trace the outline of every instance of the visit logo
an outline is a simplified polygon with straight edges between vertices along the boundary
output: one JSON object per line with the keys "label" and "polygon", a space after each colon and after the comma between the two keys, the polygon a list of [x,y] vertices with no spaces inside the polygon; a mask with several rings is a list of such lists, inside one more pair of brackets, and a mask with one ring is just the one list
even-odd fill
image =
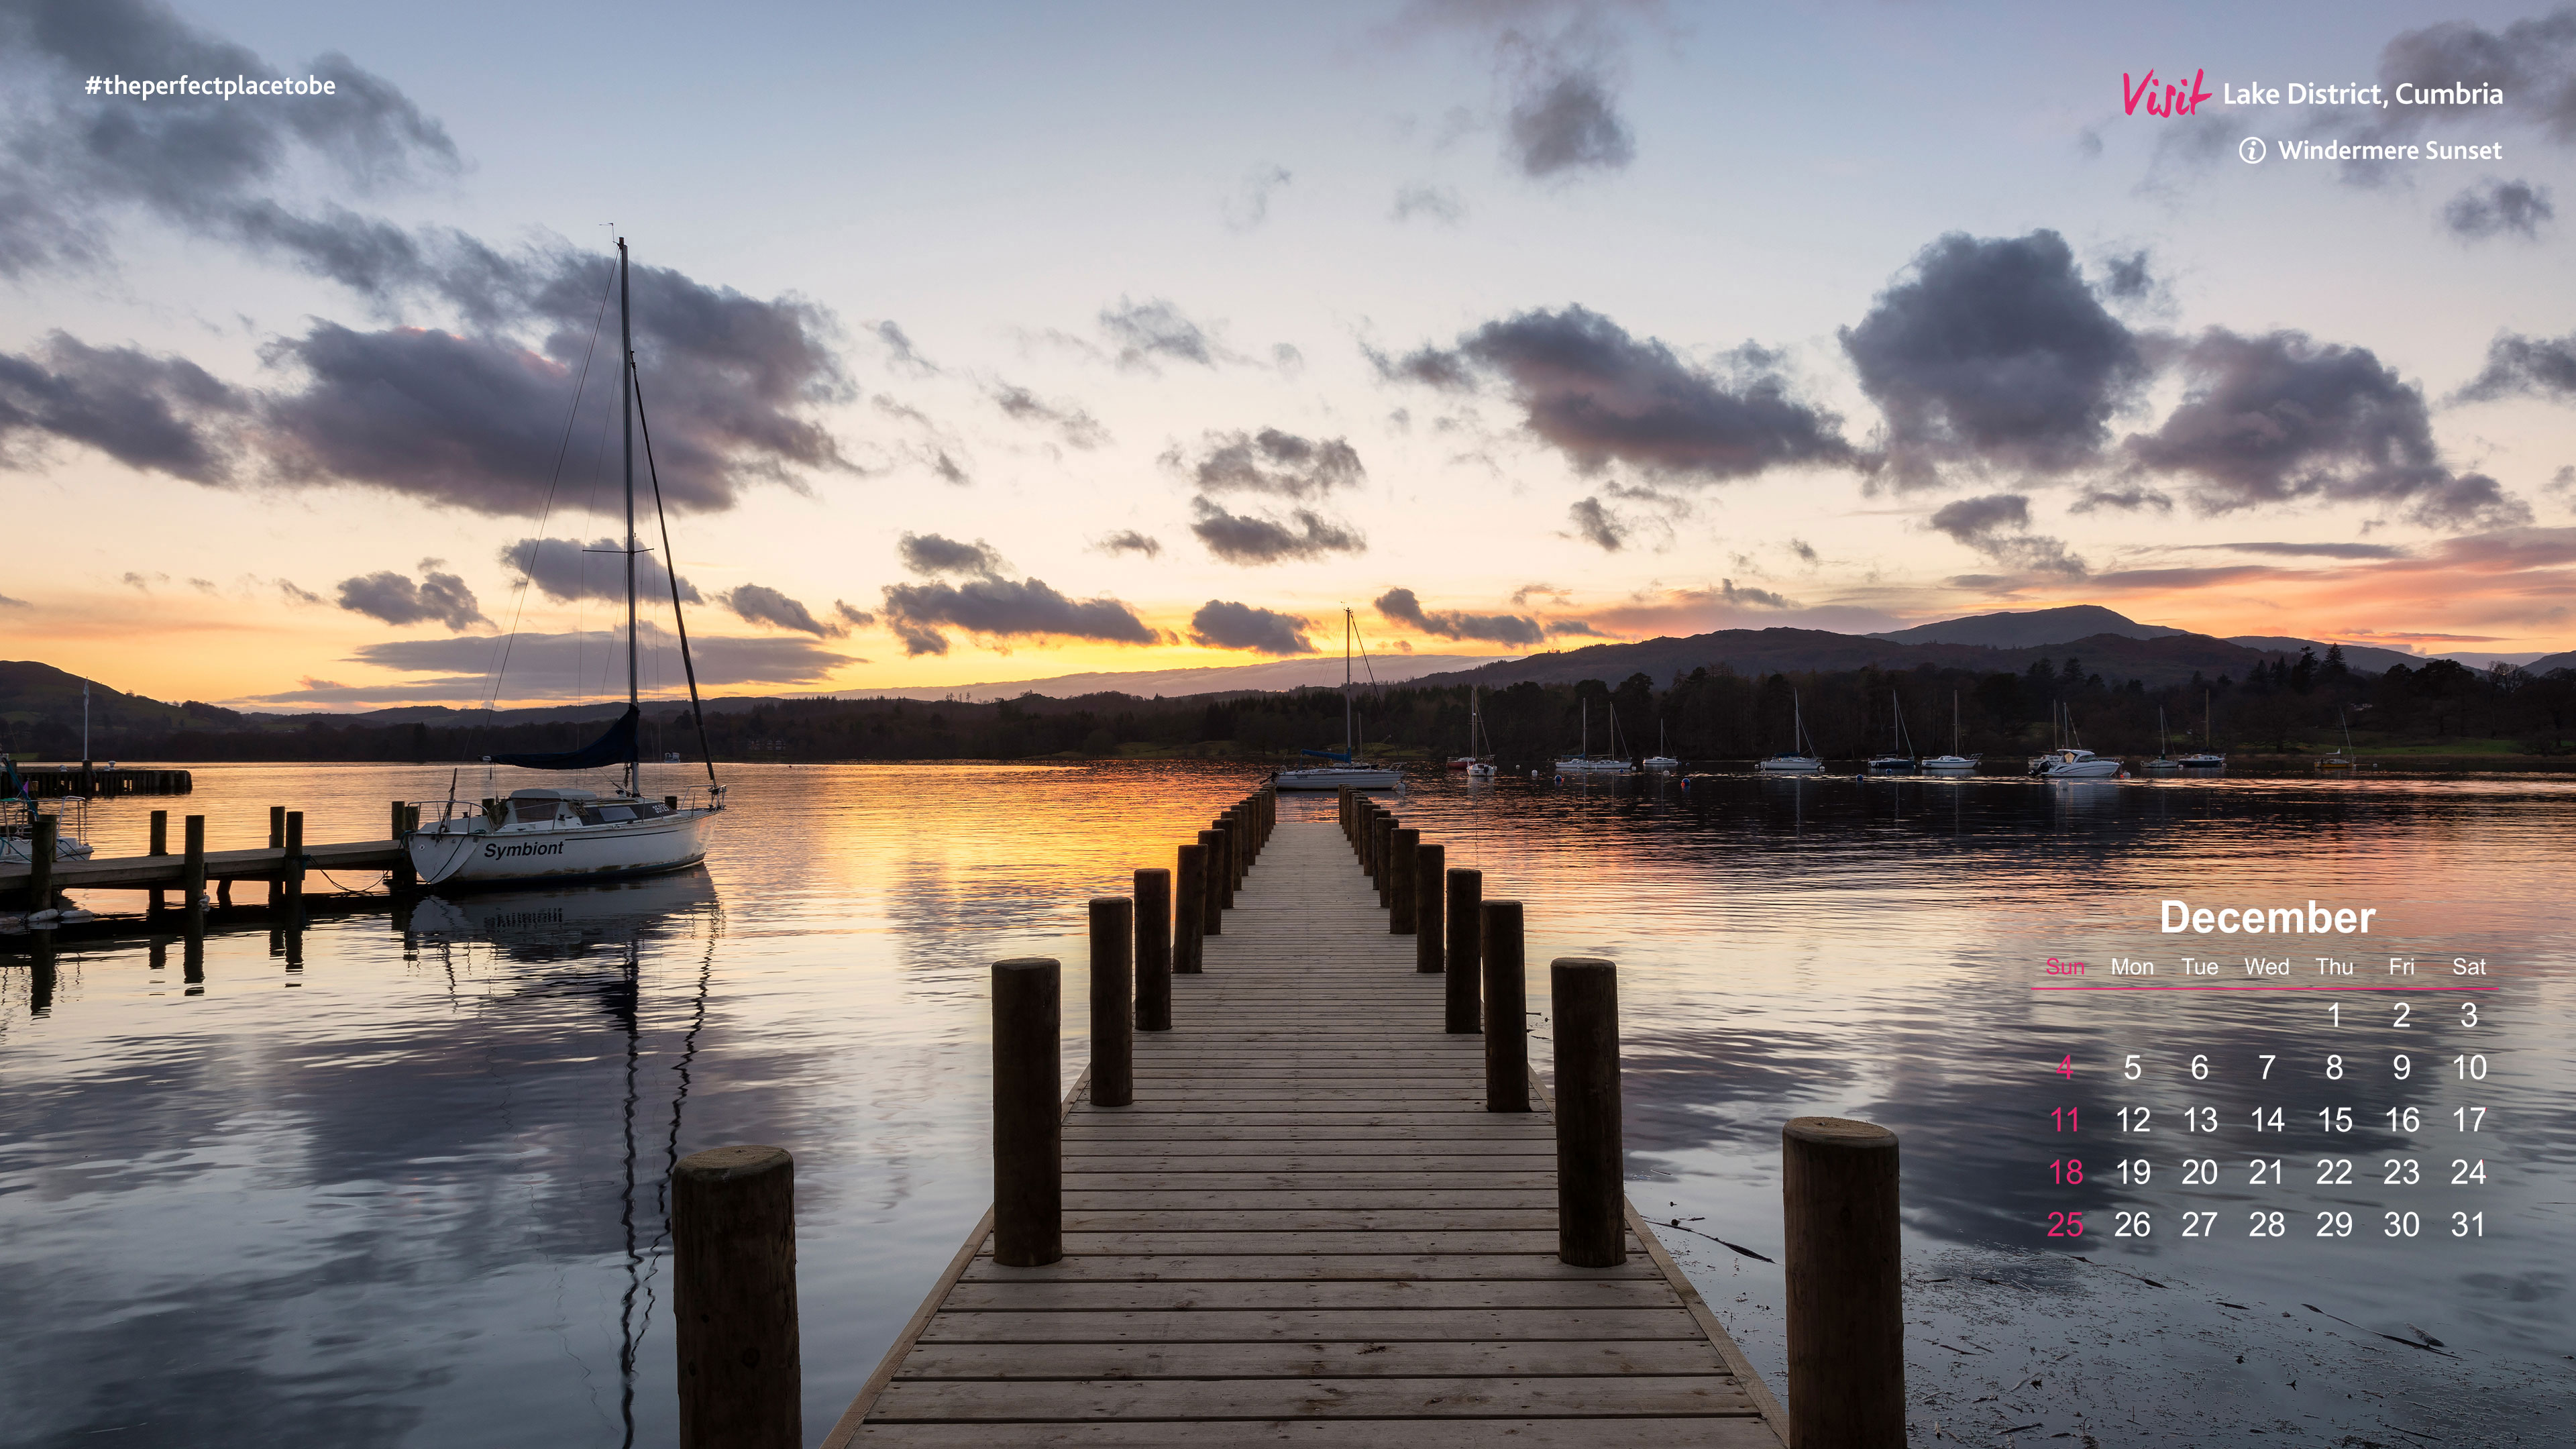
{"label": "visit logo", "polygon": [[2122,84],[2125,114],[2135,115],[2142,102],[2151,116],[2168,117],[2196,115],[2198,105],[2212,96],[2200,87],[2206,71],[2198,68],[2188,86],[2166,82],[2159,91],[2156,73],[2152,69],[2133,83],[2128,73],[2123,73]]}

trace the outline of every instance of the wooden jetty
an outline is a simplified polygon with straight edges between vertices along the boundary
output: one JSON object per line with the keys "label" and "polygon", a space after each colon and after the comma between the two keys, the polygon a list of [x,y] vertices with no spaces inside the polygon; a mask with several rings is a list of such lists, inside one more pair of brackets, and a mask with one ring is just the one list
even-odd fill
{"label": "wooden jetty", "polygon": [[395,888],[413,884],[411,861],[400,834],[419,825],[419,806],[391,800],[387,820],[393,832],[387,839],[317,844],[303,839],[303,813],[270,807],[268,847],[218,851],[205,850],[205,816],[192,814],[183,820],[183,847],[175,853],[169,849],[169,811],[151,812],[149,852],[142,856],[65,858],[55,854],[59,818],[33,816],[28,863],[0,865],[0,903],[23,901],[30,910],[44,909],[64,893],[76,890],[128,889],[152,891],[156,904],[162,891],[174,888],[193,896],[212,882],[228,904],[232,881],[266,880],[277,895],[300,898],[307,872],[385,872]]}
{"label": "wooden jetty", "polygon": [[193,791],[192,772],[183,769],[98,766],[90,763],[47,765],[17,764],[14,769],[31,795],[50,797],[77,796],[86,797],[149,794],[184,794]]}
{"label": "wooden jetty", "polygon": [[1626,1220],[1620,1263],[1590,1268],[1561,1261],[1558,1120],[1533,1075],[1523,1111],[1489,1110],[1485,1035],[1455,1028],[1455,971],[1420,969],[1428,948],[1352,857],[1373,839],[1390,898],[1404,890],[1384,826],[1342,832],[1329,822],[1254,827],[1267,846],[1191,962],[1189,846],[1183,848],[1184,927],[1170,979],[1169,1028],[1132,1034],[1132,1102],[1098,1101],[1101,1057],[1062,1109],[1060,1260],[1028,1268],[997,1262],[993,1214],[976,1227],[824,1446],[1383,1445],[1422,1449],[1494,1444],[1778,1449],[1787,1441],[1781,1408],[1617,1185],[1614,1094],[1608,1189]]}

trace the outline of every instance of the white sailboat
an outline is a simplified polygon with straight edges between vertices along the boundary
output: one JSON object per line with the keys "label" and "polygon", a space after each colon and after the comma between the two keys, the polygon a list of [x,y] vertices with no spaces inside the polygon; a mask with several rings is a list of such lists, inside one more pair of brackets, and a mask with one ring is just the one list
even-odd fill
{"label": "white sailboat", "polygon": [[1922,771],[1929,774],[1964,775],[1973,774],[1982,756],[1964,756],[1959,751],[1960,740],[1959,705],[1958,693],[1954,690],[1953,750],[1947,754],[1926,758],[1921,763]]}
{"label": "white sailboat", "polygon": [[1477,687],[1471,684],[1470,754],[1452,763],[1453,768],[1463,767],[1469,780],[1491,780],[1497,778],[1498,770],[1490,744],[1482,729]]}
{"label": "white sailboat", "polygon": [[2347,721],[2343,709],[2338,707],[2338,719],[2344,742],[2343,748],[2318,760],[2318,768],[2322,771],[2353,771],[2366,767],[2354,755]]}
{"label": "white sailboat", "polygon": [[[642,794],[638,652],[637,544],[634,442],[639,421],[645,429],[646,459],[659,515],[659,493],[632,342],[626,242],[617,240],[621,331],[621,421],[624,474],[628,701],[623,713],[605,734],[579,750],[486,756],[486,763],[544,770],[596,770],[616,765],[620,776],[608,792],[562,787],[527,788],[478,802],[437,800],[438,814],[402,837],[420,883],[448,887],[616,879],[684,869],[703,861],[715,819],[725,808],[725,787],[715,781],[711,756],[706,761],[709,786],[700,797]],[[700,708],[674,568],[665,567],[672,580],[672,604],[693,711]],[[707,742],[701,713],[697,724],[703,754]],[[664,551],[668,555],[668,530],[662,523]]]}
{"label": "white sailboat", "polygon": [[1270,779],[1274,790],[1337,790],[1345,787],[1360,790],[1390,790],[1400,788],[1401,775],[1393,768],[1357,764],[1358,751],[1355,743],[1352,662],[1357,627],[1351,610],[1345,609],[1345,737],[1341,752],[1308,749],[1301,752],[1308,756],[1338,762],[1331,765],[1276,771]]}
{"label": "white sailboat", "polygon": [[2181,767],[2188,770],[2219,770],[2224,768],[2226,761],[2224,754],[2211,751],[2208,747],[2213,739],[2210,728],[2210,694],[2204,691],[2204,727],[2202,733],[2203,748],[2199,751],[2183,756],[2178,762]]}
{"label": "white sailboat", "polygon": [[1666,773],[1681,769],[1682,761],[1666,753],[1665,724],[1658,720],[1658,751],[1656,755],[1647,757],[1642,763],[1645,770],[1656,773]]}
{"label": "white sailboat", "polygon": [[1576,756],[1557,759],[1553,765],[1559,775],[1623,775],[1635,773],[1635,768],[1629,760],[1616,754],[1617,744],[1617,730],[1615,710],[1610,711],[1610,730],[1613,755],[1595,756],[1590,753],[1588,743],[1588,700],[1580,701],[1582,708],[1580,751]]}
{"label": "white sailboat", "polygon": [[1791,751],[1765,758],[1757,764],[1757,772],[1767,774],[1819,774],[1824,770],[1823,762],[1814,749],[1803,728],[1802,703],[1793,687],[1793,735]]}
{"label": "white sailboat", "polygon": [[2164,710],[2159,707],[2159,752],[2156,758],[2147,761],[2143,767],[2146,773],[2159,775],[2179,773],[2183,767],[2182,763],[2169,757],[2167,738],[2167,724]]}

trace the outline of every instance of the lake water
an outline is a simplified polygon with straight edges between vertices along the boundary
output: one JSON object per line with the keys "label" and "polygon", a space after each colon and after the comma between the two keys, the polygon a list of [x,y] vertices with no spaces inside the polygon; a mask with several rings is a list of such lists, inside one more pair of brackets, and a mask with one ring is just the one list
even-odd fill
{"label": "lake water", "polygon": [[[1621,963],[1630,1189],[1722,1316],[1776,1387],[1782,1367],[1779,1269],[1717,1242],[1779,1258],[1778,1125],[1825,1112],[1882,1121],[1902,1137],[1915,1443],[2207,1443],[2258,1428],[2323,1444],[2565,1444],[2576,1415],[2576,1229],[2576,951],[2564,896],[2576,850],[2576,782],[2547,778],[2103,782],[1768,780],[1565,786],[1420,778],[1397,810],[1528,910],[1529,958],[1602,953]],[[404,934],[389,911],[318,917],[292,944],[261,927],[213,934],[194,973],[176,944],[66,943],[41,1001],[22,941],[0,964],[0,1423],[21,1444],[669,1444],[675,1435],[662,1179],[676,1156],[724,1142],[776,1142],[796,1154],[808,1438],[842,1410],[987,1202],[985,965],[1014,954],[1082,959],[1083,900],[1116,892],[1257,779],[1240,766],[1115,763],[744,767],[707,870],[626,887],[421,903]],[[447,768],[201,766],[194,797],[100,803],[90,832],[102,855],[141,851],[150,808],[208,814],[212,848],[264,844],[269,803],[304,808],[311,841],[380,836],[387,799],[443,796]],[[2310,963],[2316,940],[2162,935],[2160,900],[2218,905],[2318,901],[2379,911],[2356,984],[2384,985],[2388,957],[2421,961],[2418,992],[2054,991],[2047,985],[2316,985],[2245,976],[2242,956]],[[1330,821],[1331,799],[1288,797],[1282,819]],[[2207,946],[2223,980],[2183,978],[2181,954]],[[2083,1238],[2047,1239],[2050,1212],[2082,1210]],[[2112,958],[2156,960],[2155,978],[2108,977]],[[2120,1109],[2154,1111],[2155,1136],[2118,1131]],[[2382,1185],[2387,1160],[2419,1162],[2417,1185]],[[2283,1185],[2247,1181],[2262,1158],[2285,1160]],[[2336,1159],[2356,1164],[2349,1186],[2312,1181]],[[2113,1236],[2130,1211],[2152,1214],[2147,1237]],[[2452,1185],[2453,1161],[2480,1163],[2486,1182]],[[2204,1154],[2219,1182],[2181,1185]],[[2188,1241],[2186,1212],[2221,1225]]]}

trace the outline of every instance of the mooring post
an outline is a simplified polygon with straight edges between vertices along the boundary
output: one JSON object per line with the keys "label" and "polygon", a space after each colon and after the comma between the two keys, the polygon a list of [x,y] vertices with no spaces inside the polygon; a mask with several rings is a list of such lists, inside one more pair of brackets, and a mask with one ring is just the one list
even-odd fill
{"label": "mooring post", "polygon": [[1449,1034],[1471,1034],[1480,1031],[1481,904],[1482,871],[1452,868],[1446,872],[1445,920],[1446,924],[1444,1029]]}
{"label": "mooring post", "polygon": [[1382,910],[1390,905],[1390,882],[1392,871],[1390,852],[1391,836],[1396,827],[1392,816],[1380,813],[1373,823],[1371,838],[1372,874],[1378,889],[1378,904]]}
{"label": "mooring post", "polygon": [[1906,1444],[1897,1135],[1869,1122],[1830,1117],[1791,1119],[1782,1130],[1787,1359],[1793,1442],[1802,1449],[1876,1449]]}
{"label": "mooring post", "polygon": [[58,846],[59,817],[37,814],[32,823],[30,841],[29,912],[54,909],[53,877]]}
{"label": "mooring post", "polygon": [[993,1021],[995,1263],[1005,1266],[1036,1268],[1062,1259],[1060,965],[1053,958],[1011,958],[992,966]]}
{"label": "mooring post", "polygon": [[1240,836],[1231,817],[1221,816],[1214,823],[1216,851],[1213,860],[1218,891],[1218,909],[1223,910],[1233,907]]}
{"label": "mooring post", "polygon": [[[1201,926],[1204,937],[1222,934],[1222,916],[1225,905],[1223,873],[1223,841],[1221,831],[1205,830],[1198,833],[1203,857]],[[1202,953],[1197,964],[1203,966],[1204,957]]]}
{"label": "mooring post", "polygon": [[206,875],[205,820],[204,815],[188,815],[183,820],[183,850],[182,883],[185,930],[192,939],[201,941],[204,927]]}
{"label": "mooring post", "polygon": [[1133,1054],[1134,1000],[1132,970],[1135,923],[1134,901],[1121,897],[1095,897],[1089,901],[1090,994],[1092,1051],[1091,1100],[1100,1107],[1125,1107],[1133,1102]]}
{"label": "mooring post", "polygon": [[1134,871],[1134,917],[1135,1029],[1146,1031],[1162,1031],[1171,1029],[1171,978],[1173,958],[1172,919],[1172,872],[1158,868],[1144,868]]}
{"label": "mooring post", "polygon": [[1222,826],[1230,838],[1230,868],[1228,886],[1228,907],[1233,906],[1233,896],[1242,888],[1252,848],[1248,821],[1242,807],[1236,806],[1227,810]]}
{"label": "mooring post", "polygon": [[182,977],[183,985],[196,989],[186,994],[201,994],[204,980],[204,940],[201,921],[195,929],[183,937]]}
{"label": "mooring post", "polygon": [[1202,973],[1205,902],[1205,846],[1185,843],[1178,848],[1174,885],[1174,905],[1172,969],[1176,974],[1198,974]]}
{"label": "mooring post", "polygon": [[1435,843],[1417,844],[1411,870],[1413,885],[1412,925],[1416,936],[1416,972],[1437,974],[1443,971],[1445,946],[1445,846]]}
{"label": "mooring post", "polygon": [[[286,842],[286,809],[282,806],[272,806],[269,810],[269,830],[268,849],[283,852]],[[282,870],[270,874],[268,880],[268,906],[272,911],[279,907],[283,898],[284,885]]]}
{"label": "mooring post", "polygon": [[285,817],[285,864],[284,875],[287,907],[292,918],[300,922],[301,916],[304,871],[303,838],[304,815],[302,811],[288,811]]}
{"label": "mooring post", "polygon": [[[168,826],[169,814],[167,810],[154,810],[149,814],[149,855],[159,857],[168,855]],[[147,912],[158,913],[164,906],[164,892],[162,886],[156,885],[150,889]]]}
{"label": "mooring post", "polygon": [[1554,1036],[1560,1260],[1575,1266],[1612,1267],[1626,1262],[1619,1047],[1615,965],[1603,958],[1561,957],[1551,962],[1551,995]]}
{"label": "mooring post", "polygon": [[1527,1025],[1522,904],[1515,900],[1482,901],[1480,919],[1488,1112],[1530,1112]]}
{"label": "mooring post", "polygon": [[801,1361],[796,1290],[793,1165],[789,1152],[775,1146],[739,1145],[701,1150],[682,1159],[671,1172],[673,1311],[679,1402],[678,1443],[685,1449],[802,1449]]}
{"label": "mooring post", "polygon": [[1388,875],[1389,930],[1391,934],[1409,934],[1414,932],[1415,901],[1414,868],[1420,832],[1417,828],[1405,827],[1390,831],[1390,868]]}

